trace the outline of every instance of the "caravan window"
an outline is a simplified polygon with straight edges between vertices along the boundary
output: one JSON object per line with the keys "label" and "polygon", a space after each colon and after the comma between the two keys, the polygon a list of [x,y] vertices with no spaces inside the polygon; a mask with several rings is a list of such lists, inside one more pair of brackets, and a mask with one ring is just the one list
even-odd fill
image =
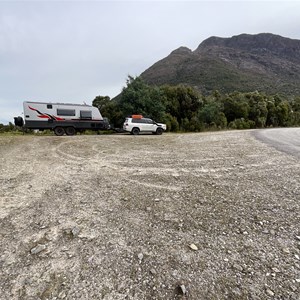
{"label": "caravan window", "polygon": [[92,111],[80,111],[80,118],[83,119],[92,119]]}
{"label": "caravan window", "polygon": [[75,116],[75,110],[71,109],[57,109],[57,115],[62,116]]}
{"label": "caravan window", "polygon": [[47,109],[52,109],[52,105],[51,104],[47,104]]}

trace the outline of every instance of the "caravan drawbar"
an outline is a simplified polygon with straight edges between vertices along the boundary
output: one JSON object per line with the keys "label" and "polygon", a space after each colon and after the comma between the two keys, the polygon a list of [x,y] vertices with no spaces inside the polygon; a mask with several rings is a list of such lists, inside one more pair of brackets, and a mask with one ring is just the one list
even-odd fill
{"label": "caravan drawbar", "polygon": [[53,130],[56,135],[61,136],[65,134],[70,135],[74,135],[78,132],[82,132],[85,130],[92,130],[97,131],[102,130],[106,130],[110,128],[108,121],[103,118],[98,108],[89,105],[83,104],[56,103],[46,102],[30,102],[26,101],[23,102],[24,116],[24,121],[22,117],[15,117],[15,126],[20,126],[29,129],[34,129],[43,130],[48,129]]}

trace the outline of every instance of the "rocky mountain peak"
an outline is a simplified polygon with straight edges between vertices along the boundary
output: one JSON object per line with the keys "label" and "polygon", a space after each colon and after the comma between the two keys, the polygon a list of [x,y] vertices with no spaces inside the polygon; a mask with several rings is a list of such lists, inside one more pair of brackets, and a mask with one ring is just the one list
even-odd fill
{"label": "rocky mountain peak", "polygon": [[275,54],[287,56],[300,58],[300,41],[276,35],[269,33],[262,33],[258,34],[242,34],[234,36],[230,38],[211,37],[203,41],[195,51],[198,52],[205,51],[205,49],[209,49],[218,47],[222,47],[229,48],[256,53],[269,52]]}
{"label": "rocky mountain peak", "polygon": [[167,56],[156,63],[142,73],[141,76],[147,83],[156,85],[169,84],[173,85],[178,84],[186,84],[198,88],[200,92],[207,93],[214,90],[225,92],[239,91],[244,92],[256,90],[274,94],[279,93],[287,95],[300,95],[300,40],[292,39],[269,33],[251,34],[242,34],[225,38],[214,36],[210,37],[202,42],[195,51],[191,51],[188,47],[180,47]]}
{"label": "rocky mountain peak", "polygon": [[184,46],[180,47],[171,52],[171,54],[177,54],[182,55],[191,54],[192,52],[192,50],[186,47],[182,47]]}

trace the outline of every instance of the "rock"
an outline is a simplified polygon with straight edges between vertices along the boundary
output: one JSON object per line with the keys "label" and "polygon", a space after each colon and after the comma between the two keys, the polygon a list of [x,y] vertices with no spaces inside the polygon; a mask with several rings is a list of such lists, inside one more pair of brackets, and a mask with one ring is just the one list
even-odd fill
{"label": "rock", "polygon": [[298,261],[300,259],[299,255],[295,254],[295,257]]}
{"label": "rock", "polygon": [[266,292],[269,296],[273,297],[275,295],[273,291],[269,289],[266,289]]}
{"label": "rock", "polygon": [[287,254],[291,253],[290,252],[288,248],[283,248],[282,251]]}
{"label": "rock", "polygon": [[243,267],[237,264],[235,264],[234,263],[233,268],[241,272],[243,271]]}
{"label": "rock", "polygon": [[159,202],[161,200],[157,198],[154,199],[155,202]]}
{"label": "rock", "polygon": [[73,227],[71,231],[72,235],[75,237],[79,235],[80,231],[81,230],[77,227]]}
{"label": "rock", "polygon": [[143,253],[139,253],[138,256],[138,258],[141,262],[143,258]]}
{"label": "rock", "polygon": [[299,283],[300,283],[300,278],[295,279],[296,282]]}
{"label": "rock", "polygon": [[150,212],[151,211],[151,207],[146,207],[146,211]]}
{"label": "rock", "polygon": [[152,269],[151,267],[150,272],[152,275],[156,275],[157,273],[155,269],[153,267]]}
{"label": "rock", "polygon": [[30,250],[31,254],[35,254],[34,255],[39,253],[46,249],[46,245],[38,244],[36,244],[38,245]]}
{"label": "rock", "polygon": [[272,267],[272,271],[275,273],[280,273],[280,270],[278,268],[274,267],[273,269]]}
{"label": "rock", "polygon": [[198,247],[194,244],[193,243],[189,245],[190,249],[191,249],[195,251],[199,250],[198,249]]}
{"label": "rock", "polygon": [[293,292],[296,292],[297,291],[297,287],[293,285],[290,286],[290,287]]}
{"label": "rock", "polygon": [[241,297],[242,295],[242,294],[241,290],[237,287],[233,289],[232,292],[236,297]]}
{"label": "rock", "polygon": [[295,236],[297,240],[299,240],[300,242],[300,236]]}
{"label": "rock", "polygon": [[180,290],[183,295],[186,295],[187,294],[187,290],[185,286],[186,285],[181,284],[183,285],[179,285]]}

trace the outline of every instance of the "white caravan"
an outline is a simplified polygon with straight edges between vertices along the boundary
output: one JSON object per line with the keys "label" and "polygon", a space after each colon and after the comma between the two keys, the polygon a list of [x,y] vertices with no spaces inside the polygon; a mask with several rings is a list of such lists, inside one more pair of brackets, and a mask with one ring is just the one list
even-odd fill
{"label": "white caravan", "polygon": [[15,125],[30,129],[35,129],[42,130],[49,129],[53,130],[56,135],[60,136],[65,134],[69,135],[73,135],[77,132],[81,132],[85,130],[92,130],[96,131],[109,129],[110,127],[107,120],[103,119],[99,110],[95,107],[89,105],[83,104],[82,105],[78,104],[39,102],[24,102],[23,104],[25,124],[22,117],[15,117]]}

